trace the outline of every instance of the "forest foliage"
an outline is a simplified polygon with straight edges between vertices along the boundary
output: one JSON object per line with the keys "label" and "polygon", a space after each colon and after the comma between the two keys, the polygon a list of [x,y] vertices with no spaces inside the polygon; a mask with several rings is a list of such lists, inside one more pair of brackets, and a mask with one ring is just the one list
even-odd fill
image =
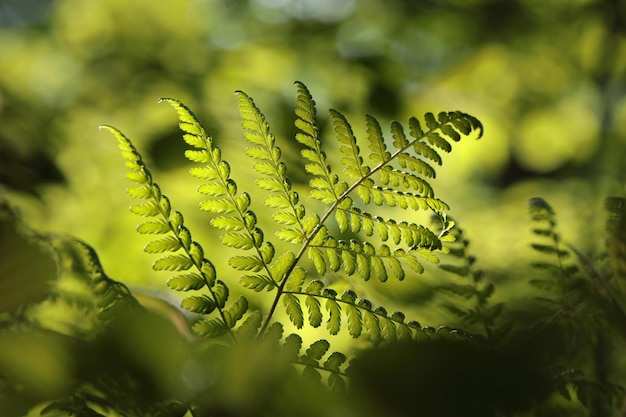
{"label": "forest foliage", "polygon": [[[186,412],[249,415],[265,409],[280,414],[337,411],[408,414],[418,400],[424,413],[488,415],[496,409],[505,415],[620,415],[626,365],[619,354],[626,331],[624,289],[624,181],[626,30],[624,3],[608,0],[581,0],[548,5],[529,0],[416,2],[400,0],[331,2],[255,0],[186,0],[165,5],[147,1],[91,0],[5,2],[0,9],[0,196],[2,202],[0,307],[2,315],[0,370],[3,413],[17,415],[39,403],[30,413],[180,415]],[[456,140],[482,126],[487,129],[484,141]],[[128,168],[125,175],[110,134],[118,138]],[[214,346],[215,339],[240,341],[229,350]],[[403,369],[391,375],[376,357],[390,358],[389,370]],[[351,386],[348,401],[332,393]],[[135,232],[137,216],[126,214],[127,206],[144,220]],[[350,357],[363,357],[362,367],[352,367]],[[221,384],[213,384],[206,375],[221,375]],[[129,198],[122,195],[130,177]],[[106,123],[111,133],[95,130]],[[445,383],[453,373],[458,384]]]}

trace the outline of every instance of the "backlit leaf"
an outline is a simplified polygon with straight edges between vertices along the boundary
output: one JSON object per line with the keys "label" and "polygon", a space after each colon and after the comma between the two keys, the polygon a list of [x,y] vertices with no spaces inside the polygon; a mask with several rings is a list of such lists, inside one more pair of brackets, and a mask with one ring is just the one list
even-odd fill
{"label": "backlit leaf", "polygon": [[299,300],[295,295],[291,294],[284,294],[282,298],[287,313],[289,318],[294,325],[300,330],[303,326],[304,322],[304,318],[301,306]]}
{"label": "backlit leaf", "polygon": [[167,280],[167,286],[172,289],[179,291],[197,290],[203,288],[205,284],[204,279],[200,275],[193,273],[189,274],[183,274],[174,276]]}
{"label": "backlit leaf", "polygon": [[216,304],[214,300],[204,294],[199,296],[191,296],[184,298],[181,302],[180,306],[185,309],[192,312],[202,314],[208,314],[215,310]]}
{"label": "backlit leaf", "polygon": [[315,328],[320,326],[322,321],[322,314],[319,301],[316,297],[312,296],[307,296],[305,300],[305,304],[307,308],[308,312],[308,319],[311,326]]}
{"label": "backlit leaf", "polygon": [[150,242],[144,246],[144,251],[148,253],[153,253],[174,252],[181,248],[181,244],[179,240],[173,236],[169,236],[163,239],[155,240]]}
{"label": "backlit leaf", "polygon": [[268,277],[264,275],[245,275],[240,278],[240,282],[244,287],[249,288],[253,290],[258,292],[264,290],[272,290],[275,286],[274,282]]}
{"label": "backlit leaf", "polygon": [[188,256],[184,255],[171,255],[160,258],[153,263],[153,269],[158,271],[163,270],[176,271],[187,270],[193,266],[193,262]]}

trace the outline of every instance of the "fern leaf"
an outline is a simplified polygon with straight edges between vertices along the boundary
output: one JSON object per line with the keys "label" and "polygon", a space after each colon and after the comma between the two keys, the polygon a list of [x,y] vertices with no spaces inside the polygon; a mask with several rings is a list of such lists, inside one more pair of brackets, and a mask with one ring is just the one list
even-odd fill
{"label": "fern leaf", "polygon": [[[298,92],[296,101],[297,107],[296,112],[297,118],[296,122],[297,128],[301,130],[303,134],[314,140],[317,139],[318,131],[317,127],[315,103],[310,93],[305,85],[300,82],[295,82],[296,87]],[[303,145],[313,148],[317,145],[312,142],[308,144],[303,142]]]}
{"label": "fern leaf", "polygon": [[[265,198],[264,203],[273,208],[287,209],[287,211],[278,213],[272,217],[280,222],[288,218],[288,223],[300,225],[299,229],[282,229],[276,236],[291,243],[301,243],[302,228],[300,223],[305,213],[304,206],[298,203],[298,194],[292,190],[291,182],[286,175],[286,165],[280,161],[281,153],[280,148],[276,145],[275,137],[270,131],[269,125],[266,121],[264,116],[256,106],[251,98],[242,92],[238,90],[238,102],[244,130],[244,137],[250,144],[255,145],[246,149],[246,153],[254,160],[260,161],[253,164],[254,169],[263,176],[256,181],[261,188],[274,192]],[[291,222],[292,218],[296,222]]]}
{"label": "fern leaf", "polygon": [[323,288],[324,288],[324,284],[322,281],[316,280],[312,280],[308,285],[305,290],[305,294],[316,295],[320,295]]}
{"label": "fern leaf", "polygon": [[298,358],[302,345],[302,340],[300,336],[296,334],[291,334],[286,337],[284,342],[282,346],[282,352],[283,356],[287,360],[291,362],[296,362]]}
{"label": "fern leaf", "polygon": [[338,334],[341,328],[341,309],[334,297],[327,298],[325,307],[329,314],[328,322],[327,323],[327,328],[330,334],[334,335]]}
{"label": "fern leaf", "polygon": [[214,311],[217,306],[214,300],[205,295],[198,296],[189,296],[181,300],[180,307],[192,312],[202,314],[209,314]]}
{"label": "fern leaf", "polygon": [[136,229],[138,233],[143,234],[164,234],[169,232],[170,228],[169,224],[163,221],[148,221],[142,223],[138,225]]}
{"label": "fern leaf", "polygon": [[304,322],[304,318],[301,306],[299,300],[295,295],[291,294],[285,294],[282,296],[286,311],[292,323],[299,329],[303,328]]}
{"label": "fern leaf", "polygon": [[269,277],[264,275],[245,275],[240,278],[240,283],[245,287],[253,290],[259,292],[265,290],[269,291],[275,288],[276,286],[275,282]]}
{"label": "fern leaf", "polygon": [[237,328],[236,333],[238,340],[248,341],[252,341],[257,335],[262,323],[263,317],[261,313],[257,309],[249,314],[241,325]]}
{"label": "fern leaf", "polygon": [[229,296],[229,290],[224,281],[218,280],[213,288],[214,298],[219,308],[224,308]]}
{"label": "fern leaf", "polygon": [[353,305],[352,304],[348,304],[345,309],[347,316],[347,325],[349,333],[353,338],[357,338],[361,336],[362,332],[363,322],[362,316],[360,310]]}
{"label": "fern leaf", "polygon": [[[275,260],[271,267],[270,271],[276,282],[280,282],[286,278],[287,278],[287,274],[293,267],[295,263],[296,258],[293,252],[288,251],[283,253],[279,258]],[[289,285],[295,285],[294,289],[298,286],[297,280],[290,279]]]}
{"label": "fern leaf", "polygon": [[190,269],[194,265],[192,259],[185,255],[168,255],[170,256],[165,256],[157,260],[153,263],[153,269],[158,271],[162,270],[173,271],[181,271]]}
{"label": "fern leaf", "polygon": [[366,309],[363,313],[363,326],[370,340],[374,345],[378,345],[382,340],[380,325],[377,317],[371,312]]}
{"label": "fern leaf", "polygon": [[151,241],[144,246],[144,251],[147,253],[156,253],[171,252],[175,252],[182,248],[180,240],[173,236],[168,236],[165,238]]}
{"label": "fern leaf", "polygon": [[326,155],[321,148],[321,143],[318,137],[318,130],[317,126],[315,104],[307,88],[302,83],[296,82],[298,92],[296,114],[297,118],[295,124],[299,131],[296,135],[296,140],[306,147],[301,152],[302,156],[310,162],[305,164],[305,170],[316,177],[316,181],[311,182],[312,189],[310,195],[314,198],[321,201],[326,204],[331,204],[337,201],[340,194],[347,188],[347,184],[339,180],[338,176],[332,173],[331,168],[327,161]]}
{"label": "fern leaf", "polygon": [[226,325],[224,322],[216,318],[206,320],[200,320],[191,327],[195,334],[208,338],[216,338],[224,335],[228,333],[230,329]]}
{"label": "fern leaf", "polygon": [[310,295],[305,298],[305,302],[308,312],[308,320],[310,325],[315,328],[319,327],[321,325],[323,317],[320,306],[319,300],[315,297]]}
{"label": "fern leaf", "polygon": [[314,342],[308,347],[304,355],[300,359],[303,364],[318,366],[319,362],[326,353],[330,347],[330,343],[326,340],[322,339]]}
{"label": "fern leaf", "polygon": [[345,354],[338,352],[333,352],[326,360],[323,365],[324,368],[330,371],[336,372],[340,372],[340,367],[347,361],[347,357]]}
{"label": "fern leaf", "polygon": [[386,315],[386,311],[384,312],[378,312],[379,316],[379,321],[381,324],[380,329],[381,327],[381,336],[385,342],[391,342],[396,341],[397,337],[397,331],[396,326],[393,321],[389,319]]}
{"label": "fern leaf", "polygon": [[344,156],[341,161],[344,166],[344,171],[349,178],[360,180],[369,172],[369,168],[364,165],[362,157],[360,155],[360,150],[350,125],[342,114],[335,110],[331,109],[329,113],[333,125],[337,140],[341,143],[339,150]]}
{"label": "fern leaf", "polygon": [[346,306],[345,309],[347,317],[349,334],[353,337],[356,338],[360,337],[362,330],[362,317],[360,311],[356,306],[356,302],[357,298],[356,294],[350,290],[346,290],[341,296],[342,301],[346,302]]}
{"label": "fern leaf", "polygon": [[[220,331],[208,331],[207,326],[215,327],[215,323],[228,324],[223,310],[229,291],[220,280],[216,286],[216,272],[212,263],[204,257],[204,252],[201,246],[191,238],[191,234],[185,226],[181,212],[172,212],[169,199],[162,193],[132,142],[118,130],[108,126],[103,126],[116,137],[129,171],[127,177],[139,185],[130,189],[129,195],[148,201],[144,204],[132,206],[131,211],[143,216],[157,219],[140,223],[136,230],[141,234],[169,234],[165,238],[153,240],[144,247],[145,252],[156,253],[172,253],[161,257],[153,263],[153,270],[184,271],[194,268],[197,272],[176,275],[168,280],[168,286],[179,291],[199,290],[204,283],[210,295],[203,298],[191,298],[184,302],[185,306],[207,314],[217,309],[219,317],[207,321],[208,325],[201,327],[202,334],[224,334]],[[199,140],[192,139],[190,135],[206,136],[194,115],[179,102],[170,101],[179,113],[180,127],[186,132],[185,140],[191,143],[200,144]],[[226,327],[226,333],[233,333]]]}
{"label": "fern leaf", "polygon": [[387,151],[383,136],[382,130],[379,123],[373,116],[367,115],[366,118],[366,128],[368,135],[369,148],[371,152],[369,155],[370,160],[378,164],[385,163],[391,159],[391,154]]}
{"label": "fern leaf", "polygon": [[196,273],[191,273],[187,274],[176,275],[167,280],[167,287],[179,291],[200,290],[206,284],[202,276]]}
{"label": "fern leaf", "polygon": [[250,271],[257,272],[263,269],[264,265],[263,261],[260,257],[256,256],[233,256],[228,261],[229,265],[235,269],[243,271]]}
{"label": "fern leaf", "polygon": [[320,276],[324,275],[326,271],[326,263],[324,258],[323,253],[319,248],[312,246],[308,250],[309,257],[313,262],[315,268],[317,272]]}
{"label": "fern leaf", "polygon": [[226,319],[226,323],[230,328],[234,327],[237,322],[244,316],[248,309],[248,303],[246,297],[240,296],[235,302],[230,305],[224,312]]}

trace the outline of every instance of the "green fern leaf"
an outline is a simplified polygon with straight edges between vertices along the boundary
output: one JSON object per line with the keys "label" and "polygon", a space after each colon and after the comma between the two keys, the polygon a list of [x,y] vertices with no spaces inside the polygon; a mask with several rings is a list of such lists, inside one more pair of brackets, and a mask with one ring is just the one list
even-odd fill
{"label": "green fern leaf", "polygon": [[383,339],[387,342],[394,342],[397,338],[397,331],[396,326],[393,321],[386,317],[386,313],[383,309],[383,312],[379,311],[377,312],[381,318],[379,320],[381,331],[381,335]]}
{"label": "green fern leaf", "polygon": [[255,248],[255,243],[250,235],[242,233],[226,233],[220,236],[220,241],[225,245],[231,247],[244,250],[249,250]]}
{"label": "green fern leaf", "polygon": [[420,274],[424,272],[424,268],[422,264],[414,255],[408,254],[402,258],[409,266],[412,270]]}
{"label": "green fern leaf", "polygon": [[339,150],[344,156],[341,161],[344,166],[344,171],[349,178],[360,180],[369,172],[369,168],[364,165],[362,157],[360,155],[360,150],[350,125],[342,114],[335,110],[331,109],[329,113],[335,132],[337,140],[341,143]]}
{"label": "green fern leaf", "polygon": [[304,84],[300,82],[295,83],[298,92],[296,102],[297,106],[296,111],[297,118],[296,123],[296,127],[302,132],[297,136],[297,140],[304,145],[310,148],[315,148],[319,144],[316,142],[318,134],[315,103],[310,93]]}
{"label": "green fern leaf", "polygon": [[350,223],[347,215],[345,211],[340,209],[335,212],[335,219],[340,232],[344,232],[348,230],[350,226]]}
{"label": "green fern leaf", "polygon": [[302,231],[297,229],[285,228],[287,229],[282,229],[276,232],[275,234],[279,239],[284,241],[290,243],[298,244],[304,242],[304,237]]}
{"label": "green fern leaf", "polygon": [[394,256],[390,256],[385,258],[387,267],[392,273],[394,277],[401,281],[405,278],[405,273],[400,260],[396,258],[394,253]]}
{"label": "green fern leaf", "polygon": [[308,320],[310,325],[315,328],[319,327],[321,325],[323,317],[320,306],[319,300],[315,297],[310,295],[305,298],[305,302],[308,312]]}
{"label": "green fern leaf", "polygon": [[256,310],[249,314],[241,325],[237,329],[235,333],[239,340],[248,341],[253,341],[257,336],[263,320],[263,316],[260,311]]}
{"label": "green fern leaf", "polygon": [[[145,185],[140,186],[127,188],[127,194],[132,197],[138,199],[151,199],[153,195],[152,194],[152,187]],[[131,171],[132,172],[128,172],[126,176],[133,181],[141,183],[145,183],[146,179],[145,175],[141,174],[137,176],[133,175],[127,175],[130,174],[139,174]]]}
{"label": "green fern leaf", "polygon": [[371,303],[366,300],[359,300],[358,305],[362,310],[363,323],[363,327],[367,334],[371,342],[375,345],[379,344],[382,340],[381,332],[379,322],[375,314],[371,310]]}
{"label": "green fern leaf", "polygon": [[314,295],[320,295],[322,290],[324,286],[323,282],[318,280],[312,280],[308,285],[305,290],[306,295],[307,294]]}
{"label": "green fern leaf", "polygon": [[242,230],[246,227],[244,221],[241,219],[233,217],[220,216],[212,219],[211,220],[210,224],[217,229],[228,231],[238,231]]}
{"label": "green fern leaf", "polygon": [[144,222],[138,225],[136,229],[138,233],[143,234],[164,234],[170,232],[170,227],[168,223],[161,221],[147,221],[149,222]]}
{"label": "green fern leaf", "polygon": [[333,392],[342,393],[346,392],[346,383],[344,379],[339,375],[334,373],[330,373],[328,377],[328,384],[331,389]]}
{"label": "green fern leaf", "polygon": [[287,276],[287,272],[294,266],[295,262],[295,256],[292,252],[288,251],[283,253],[279,258],[275,260],[271,267],[270,271],[272,276],[276,282],[280,282]]}
{"label": "green fern leaf", "polygon": [[270,264],[272,262],[275,252],[274,246],[269,242],[264,242],[260,249],[260,254],[262,259],[266,264]]}
{"label": "green fern leaf", "polygon": [[428,128],[428,129],[433,130],[437,129],[439,125],[437,121],[432,113],[428,112],[429,113],[425,113],[424,118],[426,124]]}
{"label": "green fern leaf", "polygon": [[131,205],[130,210],[132,213],[145,217],[154,217],[160,214],[159,208],[152,202],[144,204],[139,204]]}
{"label": "green fern leaf", "polygon": [[326,353],[330,347],[330,344],[327,340],[321,339],[312,343],[307,349],[304,355],[302,355],[300,359],[301,363],[308,365],[315,366],[319,366],[319,362]]}
{"label": "green fern leaf", "polygon": [[148,243],[144,246],[144,251],[147,253],[156,253],[171,252],[175,252],[182,248],[180,240],[173,236],[169,236],[162,239],[155,240]]}
{"label": "green fern leaf", "polygon": [[198,296],[189,296],[181,300],[180,307],[192,312],[202,314],[209,314],[214,311],[217,306],[214,300],[205,295]]}
{"label": "green fern leaf", "polygon": [[260,339],[273,345],[277,347],[282,337],[284,330],[282,324],[278,322],[274,322],[266,328],[265,332],[261,333],[261,329],[259,332]]}
{"label": "green fern leaf", "polygon": [[235,269],[242,271],[249,271],[258,272],[264,268],[264,264],[262,259],[257,256],[233,256],[228,261],[229,265]]}
{"label": "green fern leaf", "polygon": [[358,338],[362,333],[362,316],[360,311],[352,304],[347,304],[345,309],[347,316],[347,325],[349,333],[353,338]]}
{"label": "green fern leaf", "polygon": [[333,352],[327,359],[324,363],[323,367],[330,371],[336,372],[340,372],[340,367],[347,361],[347,357],[345,354],[338,352]]}
{"label": "green fern leaf", "polygon": [[296,334],[291,334],[286,337],[282,347],[282,354],[285,359],[290,362],[296,362],[300,351],[302,346],[302,340],[300,336]]}
{"label": "green fern leaf", "polygon": [[195,323],[192,327],[193,332],[198,335],[208,338],[216,338],[224,335],[228,333],[229,329],[224,322],[216,318],[208,320],[201,320]]}
{"label": "green fern leaf", "polygon": [[188,256],[184,255],[170,255],[161,258],[157,260],[153,264],[153,269],[158,271],[162,270],[173,271],[177,271],[188,270],[194,265],[192,260]]}
{"label": "green fern leaf", "polygon": [[301,306],[299,300],[295,295],[287,293],[283,295],[283,302],[285,306],[286,311],[292,323],[299,329],[303,328],[304,322],[304,318]]}
{"label": "green fern leaf", "polygon": [[227,325],[231,328],[244,316],[248,309],[248,303],[246,297],[240,296],[229,308],[224,311],[225,316]]}
{"label": "green fern leaf", "polygon": [[338,303],[333,298],[327,298],[325,307],[329,314],[329,316],[327,324],[327,328],[330,334],[334,335],[338,334],[341,328],[341,309]]}
{"label": "green fern leaf", "polygon": [[224,281],[218,280],[213,288],[214,298],[219,308],[224,308],[229,296],[229,290]]}
{"label": "green fern leaf", "polygon": [[317,272],[320,276],[324,275],[326,271],[326,263],[322,251],[318,248],[311,246],[308,251],[309,257],[313,262],[315,268]]}
{"label": "green fern leaf", "polygon": [[205,283],[204,279],[200,275],[193,273],[183,274],[174,276],[167,280],[167,285],[168,287],[177,291],[199,290],[204,287]]}
{"label": "green fern leaf", "polygon": [[264,275],[245,275],[240,278],[240,282],[244,287],[249,288],[255,291],[259,292],[265,290],[269,291],[275,288],[276,284],[268,277]]}
{"label": "green fern leaf", "polygon": [[379,123],[374,117],[367,115],[366,118],[366,129],[368,134],[369,148],[371,152],[369,155],[370,160],[378,164],[383,164],[391,159],[391,154],[387,151],[383,136],[382,130]]}

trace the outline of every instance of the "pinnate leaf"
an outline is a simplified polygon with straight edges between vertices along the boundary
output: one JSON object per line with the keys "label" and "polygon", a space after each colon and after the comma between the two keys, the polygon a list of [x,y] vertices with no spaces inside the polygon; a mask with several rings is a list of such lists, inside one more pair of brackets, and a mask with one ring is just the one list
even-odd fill
{"label": "pinnate leaf", "polygon": [[200,275],[193,273],[183,274],[174,276],[167,280],[167,285],[168,287],[175,290],[180,291],[196,290],[200,289],[205,285],[205,281]]}

